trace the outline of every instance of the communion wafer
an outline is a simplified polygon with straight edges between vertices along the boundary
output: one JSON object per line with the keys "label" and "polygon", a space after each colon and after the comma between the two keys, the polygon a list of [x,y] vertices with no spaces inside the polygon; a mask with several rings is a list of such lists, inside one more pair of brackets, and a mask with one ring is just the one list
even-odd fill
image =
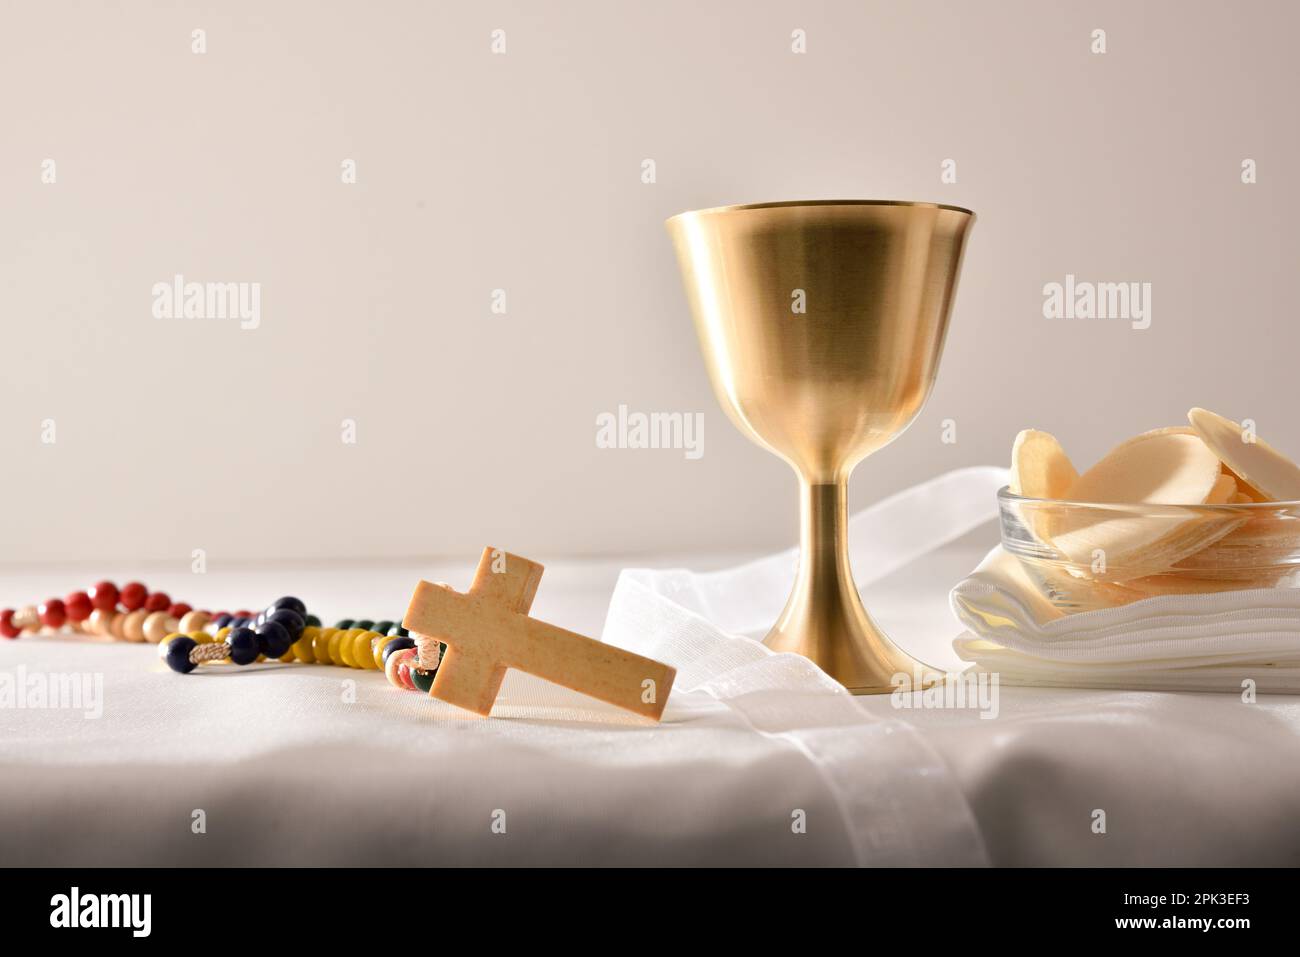
{"label": "communion wafer", "polygon": [[1081,476],[1069,489],[1067,496],[1072,501],[1100,503],[1127,503],[1190,505],[1207,503],[1223,475],[1219,456],[1187,427],[1170,427],[1147,432],[1121,443]]}
{"label": "communion wafer", "polygon": [[1180,560],[1173,570],[1199,576],[1246,579],[1280,575],[1294,567],[1293,556],[1300,555],[1300,520],[1288,514],[1278,514],[1267,507],[1250,511],[1242,524],[1210,547]]}
{"label": "communion wafer", "polygon": [[1237,482],[1233,475],[1223,471],[1220,476],[1207,499],[1207,504],[1225,504],[1231,502],[1233,498],[1239,495]]}
{"label": "communion wafer", "polygon": [[1059,534],[1052,539],[1056,549],[1073,564],[1069,571],[1079,577],[1123,582],[1164,572],[1230,534],[1246,520],[1234,515],[1136,515],[1125,511],[1099,519],[1091,518],[1089,524]]}
{"label": "communion wafer", "polygon": [[1188,420],[1198,436],[1239,479],[1247,491],[1264,500],[1279,501],[1300,500],[1300,467],[1260,439],[1247,432],[1238,423],[1201,408],[1194,408],[1188,412]]}
{"label": "communion wafer", "polygon": [[[1104,504],[1190,505],[1223,503],[1236,490],[1235,481],[1223,473],[1218,457],[1187,427],[1156,429],[1123,442],[1077,479],[1065,495],[1071,501]],[[1227,521],[1204,520],[1194,515],[1113,513],[1101,508],[1061,516],[1054,526],[1052,540],[1059,551],[1082,569],[1096,569],[1088,577],[1119,579],[1155,575],[1232,530],[1235,525]]]}
{"label": "communion wafer", "polygon": [[1244,504],[1250,502],[1262,502],[1268,500],[1254,493],[1246,482],[1225,463],[1222,467],[1225,474],[1232,476],[1237,485],[1237,491],[1229,500],[1229,504]]}
{"label": "communion wafer", "polygon": [[1010,490],[1014,494],[1037,499],[1062,499],[1078,478],[1078,473],[1056,438],[1048,432],[1030,429],[1021,431],[1016,437],[1012,451]]}
{"label": "communion wafer", "polygon": [[1294,578],[1296,570],[1283,568],[1258,573],[1248,577],[1219,576],[1200,578],[1184,574],[1171,574],[1155,575],[1126,582],[1125,587],[1139,593],[1142,598],[1175,595],[1191,595],[1214,592],[1233,591],[1256,588],[1268,588],[1281,587],[1285,581]]}

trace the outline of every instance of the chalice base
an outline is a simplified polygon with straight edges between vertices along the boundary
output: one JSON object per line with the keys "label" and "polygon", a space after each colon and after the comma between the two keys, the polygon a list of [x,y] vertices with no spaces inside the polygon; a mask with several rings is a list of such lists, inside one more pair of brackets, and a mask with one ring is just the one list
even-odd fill
{"label": "chalice base", "polygon": [[861,619],[857,621],[847,617],[835,622],[823,614],[812,618],[789,609],[763,640],[772,651],[797,653],[807,657],[854,695],[888,694],[897,690],[920,691],[932,687],[942,677],[938,671],[898,648],[875,624],[859,604]]}

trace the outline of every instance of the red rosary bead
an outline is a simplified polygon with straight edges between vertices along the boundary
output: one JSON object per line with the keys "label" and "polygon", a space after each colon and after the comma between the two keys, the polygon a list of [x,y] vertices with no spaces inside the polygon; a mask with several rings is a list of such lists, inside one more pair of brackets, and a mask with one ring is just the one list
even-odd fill
{"label": "red rosary bead", "polygon": [[0,634],[7,638],[12,639],[18,637],[20,629],[13,625],[12,620],[15,613],[15,609],[10,608],[0,611]]}
{"label": "red rosary bead", "polygon": [[126,611],[135,611],[145,605],[148,594],[146,587],[141,582],[130,582],[122,587],[120,594],[120,601]]}
{"label": "red rosary bead", "polygon": [[47,600],[38,607],[38,612],[41,621],[45,626],[56,629],[64,625],[68,617],[66,607],[63,601],[57,598],[52,598]]}
{"label": "red rosary bead", "polygon": [[170,597],[165,592],[156,592],[149,595],[144,603],[144,609],[149,612],[165,611],[170,607],[171,603]]}
{"label": "red rosary bead", "polygon": [[110,581],[100,581],[90,589],[89,596],[92,604],[95,609],[107,612],[115,610],[119,597],[118,588]]}
{"label": "red rosary bead", "polygon": [[88,618],[94,609],[90,598],[85,591],[78,591],[68,595],[65,600],[65,606],[69,620],[79,622]]}
{"label": "red rosary bead", "polygon": [[167,613],[172,617],[179,619],[194,609],[187,603],[180,602],[174,603],[167,609]]}

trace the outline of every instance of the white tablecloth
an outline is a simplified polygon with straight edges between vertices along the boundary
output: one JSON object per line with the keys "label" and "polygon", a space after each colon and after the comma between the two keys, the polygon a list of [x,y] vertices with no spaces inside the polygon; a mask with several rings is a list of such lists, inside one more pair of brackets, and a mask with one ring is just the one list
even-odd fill
{"label": "white tablecloth", "polygon": [[[152,646],[25,638],[0,643],[0,673],[103,675],[103,715],[96,719],[72,710],[0,708],[0,865],[49,864],[1298,864],[1300,855],[1300,698],[1262,697],[1252,705],[1233,695],[1039,690],[1001,686],[997,718],[981,718],[977,710],[896,709],[891,697],[851,698],[800,659],[771,655],[742,637],[698,660],[678,647],[682,675],[659,727],[512,672],[493,719],[481,719],[414,693],[397,692],[376,672],[274,664],[174,675],[157,662]],[[277,568],[193,576],[163,569],[121,569],[196,604],[264,603],[284,593],[300,594],[325,619],[347,614],[398,617],[418,577],[465,586],[473,567]],[[947,608],[947,589],[983,555],[995,532],[988,526],[866,588],[869,606],[900,644],[931,663],[959,667],[948,643],[958,629]],[[621,561],[548,566],[533,613],[563,626],[598,636]],[[0,599],[7,603],[68,591],[92,572],[70,568],[5,574]],[[716,557],[663,563],[720,567],[728,561]]]}

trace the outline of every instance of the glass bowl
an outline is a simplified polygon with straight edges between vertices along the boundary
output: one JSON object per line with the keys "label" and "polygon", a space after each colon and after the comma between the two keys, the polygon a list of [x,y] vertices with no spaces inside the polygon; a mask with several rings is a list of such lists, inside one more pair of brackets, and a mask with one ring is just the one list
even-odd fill
{"label": "glass bowl", "polygon": [[998,494],[1003,549],[1017,558],[1028,576],[1052,605],[1067,612],[1111,607],[1150,597],[1261,588],[1293,588],[1300,582],[1300,501],[1211,505],[1168,505],[1078,502],[1025,498],[1004,487]]}

